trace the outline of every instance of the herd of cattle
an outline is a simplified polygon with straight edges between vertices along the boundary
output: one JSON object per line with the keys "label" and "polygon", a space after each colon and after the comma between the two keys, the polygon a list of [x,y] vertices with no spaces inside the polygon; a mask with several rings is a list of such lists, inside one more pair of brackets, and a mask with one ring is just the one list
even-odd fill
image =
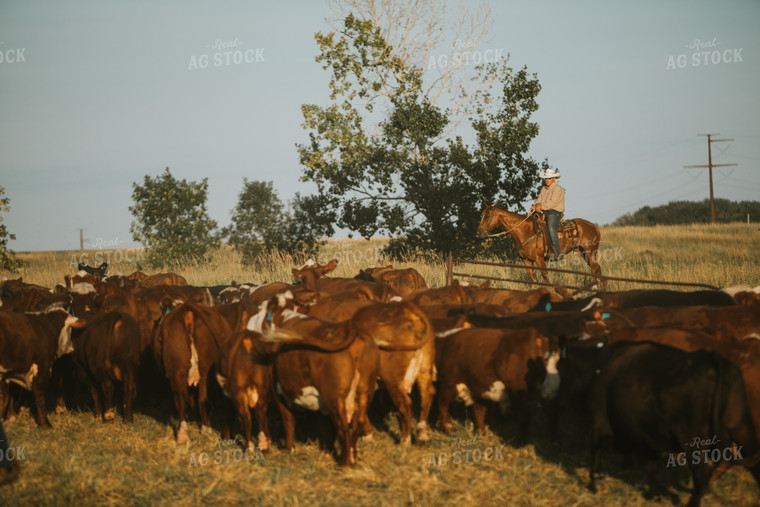
{"label": "herd of cattle", "polygon": [[[53,289],[13,280],[3,280],[0,293],[0,418],[15,418],[24,390],[31,391],[37,425],[50,428],[45,397],[55,397],[57,409],[65,409],[67,389],[74,374],[90,391],[96,417],[108,422],[116,418],[115,397],[125,422],[131,422],[134,410],[162,393],[156,386],[167,379],[177,416],[176,439],[180,444],[188,440],[187,407],[197,405],[202,432],[211,432],[209,409],[225,404],[224,438],[229,438],[236,415],[243,429],[246,448],[265,451],[271,446],[268,407],[277,406],[285,436],[284,449],[294,450],[296,411],[317,412],[313,419],[325,450],[336,451],[341,465],[356,463],[358,439],[374,435],[368,411],[377,389],[384,390],[400,415],[401,445],[428,442],[430,413],[435,402],[441,429],[451,432],[450,405],[458,401],[471,408],[478,432],[485,430],[486,408],[495,406],[517,418],[517,441],[526,440],[530,426],[530,401],[538,397],[547,417],[550,441],[558,440],[558,419],[569,410],[587,411],[592,437],[591,490],[600,468],[600,449],[611,444],[623,454],[642,456],[651,474],[651,493],[659,492],[654,469],[665,452],[687,461],[693,477],[692,504],[698,504],[710,480],[732,463],[746,466],[760,485],[760,291],[745,286],[730,290],[685,292],[654,290],[598,293],[585,298],[564,299],[548,289],[522,291],[456,284],[430,289],[415,269],[368,268],[352,279],[328,276],[338,261],[321,265],[312,261],[293,271],[292,283],[195,287],[176,274],[106,276],[107,264],[96,268],[80,265],[80,272]],[[730,461],[711,453],[718,444],[730,447]],[[13,473],[13,463],[0,463],[0,481]],[[707,459],[690,461],[694,441]],[[252,409],[259,429],[254,438]]]}

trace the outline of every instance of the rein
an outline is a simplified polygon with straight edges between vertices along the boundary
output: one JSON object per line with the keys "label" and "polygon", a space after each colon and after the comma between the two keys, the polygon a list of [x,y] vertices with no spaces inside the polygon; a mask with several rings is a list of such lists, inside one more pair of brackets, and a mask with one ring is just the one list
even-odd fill
{"label": "rein", "polygon": [[[533,214],[534,213],[529,213],[525,218],[514,227],[506,231],[501,232],[496,234],[489,234],[485,237],[489,238],[501,236],[507,234],[508,234],[513,231],[519,227],[529,219]],[[532,239],[534,238],[529,238]]]}

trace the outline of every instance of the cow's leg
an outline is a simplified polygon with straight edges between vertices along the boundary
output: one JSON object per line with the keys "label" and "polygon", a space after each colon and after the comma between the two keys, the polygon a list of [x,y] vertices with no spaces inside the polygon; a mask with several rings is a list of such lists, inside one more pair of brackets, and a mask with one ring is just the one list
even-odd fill
{"label": "cow's leg", "polygon": [[545,415],[547,419],[549,430],[549,439],[551,443],[557,442],[558,438],[558,401],[557,397],[550,399],[543,399],[542,403]]}
{"label": "cow's leg", "polygon": [[437,402],[438,404],[439,418],[443,431],[447,434],[451,434],[453,431],[453,427],[450,420],[449,409],[450,403],[454,401],[454,392],[453,388],[445,385],[442,382],[438,391],[438,398]]}
{"label": "cow's leg", "polygon": [[592,429],[591,461],[589,489],[596,494],[596,490],[595,478],[601,473],[601,450],[604,444],[611,439],[613,435],[606,416],[606,403],[595,406],[596,411],[593,415]]}
{"label": "cow's leg", "polygon": [[82,384],[84,384],[90,392],[93,401],[94,411],[94,418],[97,420],[101,419],[102,415],[102,409],[100,397],[100,394],[96,386],[91,377],[81,362],[77,360],[74,363],[74,369],[76,376]]}
{"label": "cow's leg", "polygon": [[687,505],[690,507],[695,507],[700,505],[701,499],[707,491],[712,467],[705,462],[701,462],[696,464],[690,464],[693,481],[693,489]]}
{"label": "cow's leg", "polygon": [[433,365],[434,359],[426,354],[424,357],[428,360],[429,364],[424,364],[417,376],[417,384],[420,395],[420,414],[417,426],[417,438],[418,442],[427,442],[430,440],[428,420],[435,393],[435,388],[433,384]]}
{"label": "cow's leg", "polygon": [[65,388],[64,374],[62,370],[66,366],[63,366],[63,359],[62,359],[55,362],[51,373],[52,377],[51,379],[56,399],[56,406],[55,410],[56,414],[65,413],[67,410],[65,398],[67,394]]}
{"label": "cow's leg", "polygon": [[210,419],[208,411],[209,409],[209,404],[207,379],[207,373],[201,372],[200,379],[198,386],[198,409],[200,414],[201,424],[201,433],[212,434],[213,432],[210,423]]}
{"label": "cow's leg", "polygon": [[243,432],[247,449],[255,450],[255,445],[252,440],[252,425],[251,412],[245,396],[242,392],[235,398],[235,406],[239,420],[243,429]]}
{"label": "cow's leg", "polygon": [[374,388],[375,380],[372,378],[370,382],[364,382],[364,386],[357,390],[357,403],[354,423],[357,433],[357,437],[360,436],[368,440],[373,440],[374,430],[371,424],[368,413],[374,396]]}
{"label": "cow's leg", "polygon": [[104,396],[104,413],[103,418],[105,422],[109,422],[115,420],[115,413],[113,401],[113,390],[114,392],[113,381],[105,374],[101,380],[101,384]]}
{"label": "cow's leg", "polygon": [[254,409],[255,414],[259,429],[257,440],[258,442],[258,447],[261,451],[265,451],[269,450],[271,438],[271,434],[268,425],[268,400],[263,395],[258,401]]}
{"label": "cow's leg", "polygon": [[411,431],[412,409],[412,404],[410,396],[404,391],[403,382],[400,384],[390,383],[386,383],[389,394],[394,404],[399,411],[400,415],[401,433],[401,445],[411,445]]}
{"label": "cow's leg", "polygon": [[527,393],[523,391],[519,391],[515,392],[510,392],[510,402],[518,424],[518,442],[521,444],[526,443],[529,430],[530,422],[530,411]]}
{"label": "cow's leg", "polygon": [[236,409],[235,402],[229,397],[225,395],[223,403],[225,416],[225,425],[222,433],[222,437],[225,441],[231,439],[231,434],[232,428],[236,414]]}
{"label": "cow's leg", "polygon": [[6,409],[10,404],[10,387],[9,383],[5,382],[0,382],[0,420],[5,420]]}
{"label": "cow's leg", "polygon": [[475,400],[472,406],[474,419],[475,419],[477,433],[485,434],[486,430],[485,423],[485,419],[487,408],[487,406]]}
{"label": "cow's leg", "polygon": [[292,413],[278,395],[275,395],[275,400],[282,419],[285,435],[285,449],[291,452],[291,453],[295,451],[294,441],[295,423],[294,417]]}
{"label": "cow's leg", "polygon": [[32,391],[37,412],[36,417],[38,426],[42,428],[53,428],[47,417],[45,403],[45,393],[48,380],[48,374],[44,372],[40,372],[34,379],[32,383]]}
{"label": "cow's leg", "polygon": [[186,384],[187,372],[185,371],[184,377],[181,372],[175,375],[171,380],[174,402],[178,414],[177,443],[181,444],[189,442],[188,429],[186,418],[186,412],[188,401],[188,389]]}
{"label": "cow's leg", "polygon": [[[336,432],[341,446],[340,462],[342,466],[347,466],[355,464],[355,443],[352,439],[352,432],[348,423],[345,402],[339,397],[335,402],[329,405],[332,423],[336,431],[332,433],[334,437]],[[330,442],[335,442],[333,437]]]}
{"label": "cow's leg", "polygon": [[124,421],[129,423],[133,422],[133,411],[134,403],[137,397],[136,378],[136,368],[132,367],[127,367],[124,372],[123,383],[124,411]]}

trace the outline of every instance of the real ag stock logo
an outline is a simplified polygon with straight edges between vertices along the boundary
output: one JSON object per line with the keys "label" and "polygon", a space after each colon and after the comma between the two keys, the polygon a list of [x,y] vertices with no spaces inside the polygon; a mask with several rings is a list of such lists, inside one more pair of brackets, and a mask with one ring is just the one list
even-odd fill
{"label": "real ag stock logo", "polygon": [[692,51],[690,55],[686,53],[682,53],[677,55],[669,55],[667,63],[666,70],[682,69],[688,66],[693,67],[705,67],[711,65],[738,63],[743,62],[742,52],[744,48],[719,48],[722,44],[716,36],[711,40],[694,39],[688,42],[684,47]]}
{"label": "real ag stock logo", "polygon": [[5,64],[24,63],[26,62],[24,52],[26,48],[6,48],[4,42],[0,42],[0,65]]}
{"label": "real ag stock logo", "polygon": [[217,39],[204,47],[214,52],[208,52],[195,55],[191,55],[187,70],[191,70],[206,69],[210,67],[226,67],[247,64],[265,63],[264,48],[250,48],[246,49],[238,37],[230,40]]}

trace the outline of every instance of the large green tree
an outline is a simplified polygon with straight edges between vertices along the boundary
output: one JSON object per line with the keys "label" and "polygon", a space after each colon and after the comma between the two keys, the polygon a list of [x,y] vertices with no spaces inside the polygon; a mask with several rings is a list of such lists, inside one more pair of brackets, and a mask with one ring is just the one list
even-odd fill
{"label": "large green tree", "polygon": [[310,256],[315,257],[324,237],[332,236],[334,216],[323,211],[327,207],[325,199],[319,196],[302,197],[297,193],[292,202],[292,210],[285,212],[283,204],[270,182],[243,180],[243,188],[238,196],[238,202],[232,212],[232,224],[223,231],[224,236],[229,238],[229,243],[239,252],[244,263],[253,264],[270,251],[276,249],[300,258]]}
{"label": "large green tree", "polygon": [[[332,32],[315,34],[320,51],[316,59],[331,73],[329,105],[302,105],[302,112],[309,141],[297,146],[304,169],[303,179],[316,183],[322,196],[328,196],[340,225],[367,238],[375,234],[391,235],[393,247],[471,254],[483,251],[485,244],[473,236],[484,204],[497,202],[505,207],[519,210],[522,202],[536,196],[539,169],[549,163],[539,164],[527,155],[532,140],[538,133],[538,125],[529,118],[539,108],[536,99],[540,89],[537,77],[522,69],[515,71],[504,58],[481,66],[463,67],[461,59],[449,58],[452,64],[431,74],[425,63],[441,42],[438,31],[445,33],[444,18],[426,18],[419,4],[435,5],[424,1],[413,2],[408,10],[395,2],[382,11],[375,2],[348,2],[341,25]],[[477,43],[475,29],[459,27],[455,34],[469,34],[459,46]],[[472,73],[469,80],[455,84],[456,70]],[[499,248],[505,248],[505,242],[492,242]],[[471,25],[476,27],[478,19],[472,18]]]}
{"label": "large green tree", "polygon": [[[16,257],[14,252],[8,248],[7,241],[16,239],[15,235],[8,232],[6,226],[3,222],[3,218],[0,214],[0,269],[12,272],[17,272],[22,266],[22,262]],[[6,214],[10,209],[10,198],[5,195],[5,189],[0,185],[0,211]]]}
{"label": "large green tree", "polygon": [[206,207],[208,185],[206,177],[200,182],[176,180],[167,167],[163,173],[157,177],[145,176],[142,185],[133,182],[132,199],[135,205],[128,207],[135,218],[130,227],[133,239],[143,244],[146,248],[148,262],[155,267],[175,267],[207,261],[210,250],[219,246],[220,241],[216,231],[217,223],[209,217]]}

